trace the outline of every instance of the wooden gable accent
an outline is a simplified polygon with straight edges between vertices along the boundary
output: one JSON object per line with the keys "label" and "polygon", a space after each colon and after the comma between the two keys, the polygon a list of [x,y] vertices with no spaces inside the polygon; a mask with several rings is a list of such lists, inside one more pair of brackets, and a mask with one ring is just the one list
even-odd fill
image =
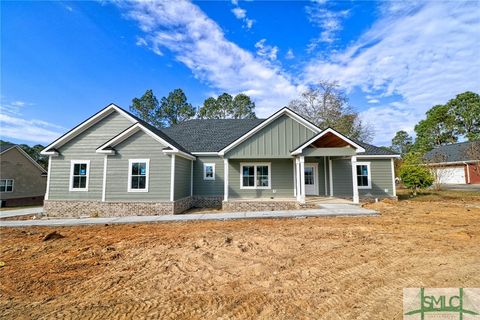
{"label": "wooden gable accent", "polygon": [[344,140],[332,133],[328,132],[323,136],[319,138],[319,139],[312,143],[312,145],[318,148],[330,148],[347,147],[351,145]]}

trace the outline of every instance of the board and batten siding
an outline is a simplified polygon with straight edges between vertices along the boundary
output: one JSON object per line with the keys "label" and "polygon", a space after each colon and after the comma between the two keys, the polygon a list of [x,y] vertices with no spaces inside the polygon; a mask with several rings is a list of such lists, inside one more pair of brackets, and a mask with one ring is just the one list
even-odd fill
{"label": "board and batten siding", "polygon": [[[142,131],[139,131],[115,147],[116,155],[108,155],[107,162],[106,195],[105,201],[170,201],[171,161],[171,156],[165,155],[161,150],[166,147]],[[128,192],[128,183],[129,159],[149,159],[149,175],[148,192]]]}
{"label": "board and batten siding", "polygon": [[[293,161],[293,159],[261,159],[235,160],[229,159],[229,197],[233,199],[238,198],[294,198]],[[271,163],[271,189],[241,189],[240,184],[240,167],[241,163],[254,163],[256,162],[264,163],[269,162]]]}
{"label": "board and batten siding", "polygon": [[[49,200],[101,200],[102,196],[104,155],[96,153],[96,149],[101,145],[132,125],[133,123],[117,112],[113,112],[97,123],[75,137],[64,145],[58,148],[60,156],[51,156],[49,192]],[[70,160],[90,160],[89,179],[88,191],[69,191],[70,177]]]}
{"label": "board and batten siding", "polygon": [[363,196],[384,197],[387,196],[392,197],[394,196],[393,189],[392,172],[391,159],[374,159],[360,158],[356,160],[359,162],[370,162],[371,178],[371,189],[359,189],[359,193],[360,197]]}
{"label": "board and batten siding", "polygon": [[287,115],[283,115],[264,128],[230,151],[226,155],[227,158],[232,159],[284,158],[291,158],[291,151],[315,135],[315,133],[297,121]]}
{"label": "board and batten siding", "polygon": [[175,156],[175,171],[174,200],[182,199],[190,196],[191,188],[191,163],[192,161],[179,156]]}
{"label": "board and batten siding", "polygon": [[[194,177],[193,192],[195,196],[224,196],[224,161],[222,158],[213,156],[212,157],[200,156],[194,162],[194,171],[193,175]],[[215,180],[203,180],[203,166],[207,163],[215,163]]]}

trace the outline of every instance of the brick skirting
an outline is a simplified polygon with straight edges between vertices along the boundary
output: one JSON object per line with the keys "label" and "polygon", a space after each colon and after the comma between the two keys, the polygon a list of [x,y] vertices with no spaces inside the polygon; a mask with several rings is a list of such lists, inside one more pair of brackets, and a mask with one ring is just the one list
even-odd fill
{"label": "brick skirting", "polygon": [[193,199],[192,207],[201,208],[221,208],[222,206],[223,196],[194,196]]}
{"label": "brick skirting", "polygon": [[252,211],[267,211],[290,210],[295,210],[300,209],[302,205],[298,202],[294,200],[288,201],[274,201],[270,200],[266,201],[253,200],[231,200],[233,201],[222,202],[222,209],[225,211],[235,212]]}
{"label": "brick skirting", "polygon": [[97,217],[128,216],[131,215],[165,215],[178,214],[190,208],[192,203],[192,198],[188,197],[171,202],[169,201],[153,202],[112,202],[90,201],[64,200],[44,200],[44,213],[49,217],[82,217],[80,216]]}

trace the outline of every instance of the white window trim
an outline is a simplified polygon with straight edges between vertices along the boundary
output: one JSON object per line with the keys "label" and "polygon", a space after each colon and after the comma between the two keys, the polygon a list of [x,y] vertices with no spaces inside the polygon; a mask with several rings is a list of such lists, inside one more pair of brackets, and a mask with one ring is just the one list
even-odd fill
{"label": "white window trim", "polygon": [[[129,159],[128,166],[128,192],[148,192],[149,188],[149,163],[150,159]],[[132,168],[132,164],[134,163],[146,163],[146,175],[145,189],[133,189],[131,188]]]}
{"label": "white window trim", "polygon": [[[90,164],[90,160],[71,160],[70,177],[69,187],[69,191],[74,192],[81,191],[79,192],[84,192],[88,191],[89,184]],[[74,165],[76,164],[87,164],[86,180],[86,184],[85,188],[73,188],[73,181]]]}
{"label": "white window trim", "polygon": [[[0,191],[3,193],[9,193],[14,192],[14,181],[16,180],[12,179],[0,179],[1,180],[5,180],[5,191]],[[12,189],[11,191],[7,191],[7,181],[10,180],[12,181]]]}
{"label": "white window trim", "polygon": [[[203,166],[203,180],[215,180],[215,163],[204,163]],[[213,177],[207,177],[206,174],[206,170],[207,166],[212,166],[213,172]]]}
{"label": "white window trim", "polygon": [[[370,162],[356,162],[356,166],[362,165],[365,166],[367,166],[368,176],[368,185],[366,186],[357,186],[358,189],[370,189],[372,188],[371,183],[371,169]],[[356,174],[357,172],[357,167],[355,167],[355,172]],[[357,180],[358,176],[357,173],[355,177]]]}
{"label": "white window trim", "polygon": [[[257,163],[258,162],[254,162],[250,163],[240,163],[240,189],[271,189],[272,186],[271,181],[272,173],[271,168],[271,164],[270,162],[266,163],[261,162]],[[269,175],[268,176],[268,180],[269,186],[267,187],[260,187],[256,185],[257,183],[257,166],[268,166],[268,171]],[[254,180],[255,186],[243,186],[243,166],[254,166]]]}

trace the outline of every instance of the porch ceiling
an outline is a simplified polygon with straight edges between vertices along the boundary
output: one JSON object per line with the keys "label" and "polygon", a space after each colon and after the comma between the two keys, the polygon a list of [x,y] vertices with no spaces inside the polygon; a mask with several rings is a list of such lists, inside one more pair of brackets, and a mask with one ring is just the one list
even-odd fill
{"label": "porch ceiling", "polygon": [[312,143],[312,145],[318,148],[330,148],[347,147],[351,145],[344,140],[337,136],[332,133],[329,132]]}

